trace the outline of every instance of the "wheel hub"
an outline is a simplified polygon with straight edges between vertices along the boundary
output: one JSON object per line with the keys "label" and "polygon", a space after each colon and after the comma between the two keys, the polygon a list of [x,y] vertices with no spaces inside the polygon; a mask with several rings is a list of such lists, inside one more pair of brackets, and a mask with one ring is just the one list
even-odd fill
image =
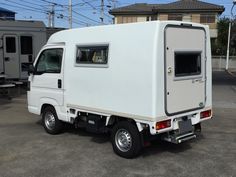
{"label": "wheel hub", "polygon": [[116,145],[120,151],[121,150],[122,152],[126,152],[130,150],[132,146],[132,139],[130,134],[127,130],[123,129],[119,129],[116,133],[115,138]]}
{"label": "wheel hub", "polygon": [[49,112],[48,111],[45,115],[45,124],[48,129],[52,130],[55,126],[55,118],[53,114]]}

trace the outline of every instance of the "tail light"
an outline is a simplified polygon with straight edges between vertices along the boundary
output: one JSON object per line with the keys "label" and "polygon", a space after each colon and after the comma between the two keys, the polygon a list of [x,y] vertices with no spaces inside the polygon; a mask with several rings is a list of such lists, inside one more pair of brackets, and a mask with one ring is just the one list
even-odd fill
{"label": "tail light", "polygon": [[169,119],[170,120],[161,121],[156,123],[156,130],[159,130],[171,127],[171,120]]}
{"label": "tail light", "polygon": [[207,110],[200,113],[200,118],[202,119],[211,117],[212,114],[212,110]]}

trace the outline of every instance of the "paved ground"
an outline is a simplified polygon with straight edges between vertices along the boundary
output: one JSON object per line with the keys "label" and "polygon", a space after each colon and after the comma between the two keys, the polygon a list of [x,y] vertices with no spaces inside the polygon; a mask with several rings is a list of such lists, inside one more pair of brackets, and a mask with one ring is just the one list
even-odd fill
{"label": "paved ground", "polygon": [[25,96],[15,98],[11,102],[0,100],[0,177],[56,177],[89,176],[106,176],[110,177],[117,176],[141,176],[160,176],[171,177],[175,176],[198,177],[231,177],[236,176],[236,79],[225,73],[214,73],[213,81],[214,85],[213,90],[214,118],[210,121],[204,122],[202,136],[193,141],[178,145],[169,144],[164,142],[155,142],[150,147],[146,148],[141,156],[135,159],[129,160],[121,158],[114,154],[108,136],[87,133],[82,130],[77,130],[70,128],[64,133],[60,135],[54,136],[46,134],[42,126],[38,117],[27,112]]}

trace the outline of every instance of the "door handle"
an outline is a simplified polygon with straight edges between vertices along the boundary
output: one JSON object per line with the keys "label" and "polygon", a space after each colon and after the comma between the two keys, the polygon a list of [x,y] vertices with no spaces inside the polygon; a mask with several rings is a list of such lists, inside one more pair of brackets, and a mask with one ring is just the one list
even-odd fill
{"label": "door handle", "polygon": [[10,61],[10,58],[9,57],[5,57],[4,60],[6,61]]}
{"label": "door handle", "polygon": [[168,74],[171,74],[172,72],[172,67],[168,67],[167,70]]}
{"label": "door handle", "polygon": [[58,88],[62,88],[62,80],[60,79],[58,79]]}

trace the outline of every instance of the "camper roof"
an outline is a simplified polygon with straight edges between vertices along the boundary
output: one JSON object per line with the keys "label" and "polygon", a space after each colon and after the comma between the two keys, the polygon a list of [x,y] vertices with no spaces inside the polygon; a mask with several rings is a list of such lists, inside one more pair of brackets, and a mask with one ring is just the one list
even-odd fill
{"label": "camper roof", "polygon": [[196,26],[197,27],[206,27],[205,25],[197,24],[199,23],[194,23],[175,21],[150,21],[148,22],[129,23],[123,24],[117,24],[97,26],[78,28],[73,29],[65,30],[55,33],[49,38],[48,43],[48,44],[52,43],[65,42],[76,42],[75,37],[75,36],[80,38],[80,42],[82,42],[81,39],[86,37],[87,39],[86,41],[92,40],[94,42],[98,42],[102,40],[99,38],[106,38],[107,35],[111,34],[116,36],[120,33],[122,33],[121,35],[132,33],[133,30],[134,32],[138,30],[142,33],[141,35],[149,36],[153,34],[148,33],[149,30],[152,29],[154,30],[161,26],[165,26],[170,24],[175,25],[179,25],[183,24],[187,26],[192,25]]}
{"label": "camper roof", "polygon": [[0,29],[6,27],[14,27],[18,28],[16,27],[31,28],[46,28],[44,23],[41,21],[32,21],[16,20],[17,21],[9,20],[1,20],[0,23]]}

